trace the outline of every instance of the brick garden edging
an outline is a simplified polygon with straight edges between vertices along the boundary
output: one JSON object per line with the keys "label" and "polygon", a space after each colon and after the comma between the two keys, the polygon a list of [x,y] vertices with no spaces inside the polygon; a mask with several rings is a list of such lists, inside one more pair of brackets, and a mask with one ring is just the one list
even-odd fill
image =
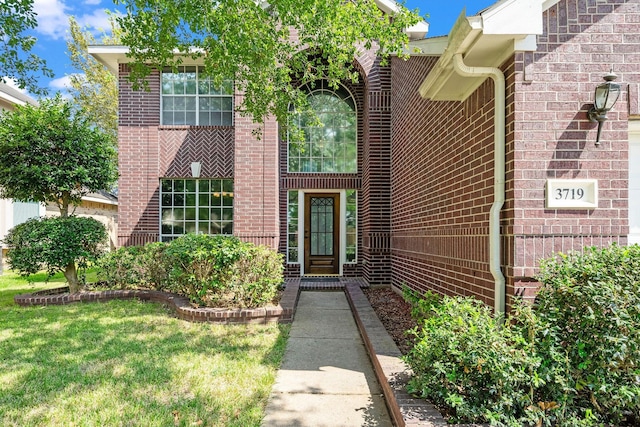
{"label": "brick garden edging", "polygon": [[191,305],[188,298],[167,292],[148,290],[118,290],[98,291],[69,294],[69,286],[26,294],[16,295],[13,300],[20,306],[33,306],[62,305],[81,302],[104,302],[116,299],[138,299],[142,301],[157,302],[168,306],[180,319],[195,322],[212,322],[232,324],[245,323],[254,323],[263,324],[271,322],[289,323],[293,321],[300,290],[299,280],[287,280],[280,302],[278,306],[252,309],[221,309],[204,307],[196,308]]}

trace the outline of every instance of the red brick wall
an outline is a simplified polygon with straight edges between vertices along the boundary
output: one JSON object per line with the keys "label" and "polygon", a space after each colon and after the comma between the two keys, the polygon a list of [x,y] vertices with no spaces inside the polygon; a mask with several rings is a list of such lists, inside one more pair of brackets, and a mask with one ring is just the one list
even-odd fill
{"label": "red brick wall", "polygon": [[371,284],[389,284],[391,280],[391,224],[390,220],[391,204],[391,68],[380,66],[379,59],[374,57],[364,65],[371,63],[366,82],[364,121],[364,136],[362,180],[363,180],[362,197],[364,201],[360,217],[362,224],[362,260],[364,277]]}
{"label": "red brick wall", "polygon": [[149,91],[134,91],[127,79],[128,71],[126,66],[120,64],[119,91],[119,213],[118,245],[135,245],[158,240],[159,223],[158,180],[157,170],[159,161],[158,128],[160,115],[159,88],[159,73],[153,73],[149,78]]}
{"label": "red brick wall", "polygon": [[[603,246],[615,241],[625,244],[628,230],[627,187],[628,167],[627,114],[628,108],[627,85],[637,89],[639,79],[640,45],[640,5],[636,2],[563,0],[544,13],[544,34],[538,37],[538,52],[518,53],[501,66],[507,79],[507,185],[506,202],[502,212],[503,254],[502,265],[507,281],[507,295],[524,292],[530,297],[537,286],[534,278],[539,260],[558,251],[580,250],[585,245]],[[392,146],[392,270],[394,286],[408,285],[416,289],[477,296],[488,304],[493,305],[493,280],[488,271],[488,212],[493,199],[493,84],[489,79],[464,102],[433,102],[420,99],[417,88],[438,58],[414,57],[406,62],[394,59],[392,70],[393,141]],[[594,210],[545,210],[545,183],[548,178],[597,178],[599,187],[599,207]],[[623,87],[623,94],[604,125],[600,147],[595,147],[596,125],[588,121],[587,112],[593,102],[593,90],[612,65]]]}
{"label": "red brick wall", "polygon": [[407,61],[394,59],[392,65],[392,105],[393,109],[392,168],[392,229],[391,258],[392,284],[398,288],[407,285],[422,292],[429,289],[448,294],[476,295],[488,304],[493,304],[493,282],[488,269],[488,221],[493,192],[493,82],[487,81],[464,102],[440,102],[426,101],[419,96],[418,87],[438,59],[433,57],[414,57]]}
{"label": "red brick wall", "polygon": [[[287,173],[287,146],[284,138],[280,143],[280,220],[281,224],[280,249],[284,254],[286,247],[286,195],[288,189],[356,189],[358,193],[358,264],[345,264],[342,271],[345,276],[364,276],[370,284],[389,284],[391,275],[390,238],[390,211],[391,165],[390,161],[391,135],[391,76],[390,67],[382,67],[373,50],[369,50],[356,59],[355,64],[360,72],[360,83],[343,82],[345,86],[355,98],[358,114],[358,172],[354,174],[327,174]],[[300,271],[298,264],[287,265],[287,275],[299,275]]]}
{"label": "red brick wall", "polygon": [[[640,44],[640,5],[636,2],[563,0],[544,13],[544,34],[538,37],[538,51],[534,53],[518,53],[507,71],[509,97],[508,112],[511,125],[508,130],[507,169],[510,173],[505,213],[510,222],[504,233],[508,236],[506,255],[509,294],[526,290],[529,297],[537,284],[529,282],[537,272],[538,261],[556,252],[578,250],[585,246],[606,246],[615,241],[625,245],[628,232],[628,187],[627,86],[639,82]],[[545,181],[553,178],[562,179],[586,178],[598,180],[599,194],[598,208],[594,210],[545,210]],[[595,86],[603,82],[602,78],[612,67],[624,91],[603,126],[600,146],[595,146],[597,124],[588,121],[587,112],[592,107]]]}
{"label": "red brick wall", "polygon": [[[257,244],[265,244],[277,250],[280,233],[279,215],[280,197],[278,189],[278,131],[277,122],[272,118],[268,118],[260,128],[260,134],[258,138],[253,131],[258,125],[254,124],[250,118],[236,114],[235,121],[235,167],[234,190],[234,233],[244,240],[251,241]],[[236,99],[236,106],[242,102],[239,95]]]}
{"label": "red brick wall", "polygon": [[[177,178],[182,177],[191,177],[190,165],[194,160],[202,163],[201,177],[218,178],[232,178],[234,171],[234,127],[216,127],[160,126],[160,74],[156,71],[148,78],[149,90],[134,90],[127,79],[128,71],[126,65],[120,65],[119,87],[119,212],[118,245],[137,245],[159,240],[159,179],[163,177]],[[238,230],[234,223],[234,232]]]}
{"label": "red brick wall", "polygon": [[[329,190],[354,189],[358,191],[358,236],[361,237],[361,211],[363,204],[362,194],[361,190],[362,186],[361,172],[362,168],[362,149],[364,137],[363,113],[364,107],[364,85],[362,76],[361,82],[354,84],[346,81],[344,85],[354,97],[358,114],[358,132],[357,136],[358,146],[358,173],[334,173],[330,174],[324,173],[292,173],[288,172],[286,135],[280,135],[279,150],[279,177],[280,205],[279,216],[281,228],[279,246],[279,251],[286,255],[287,240],[287,191],[292,190]],[[359,237],[358,252],[358,264],[343,264],[343,276],[356,276],[361,274],[361,241]],[[300,275],[300,264],[286,264],[286,272],[288,276],[295,277]]]}

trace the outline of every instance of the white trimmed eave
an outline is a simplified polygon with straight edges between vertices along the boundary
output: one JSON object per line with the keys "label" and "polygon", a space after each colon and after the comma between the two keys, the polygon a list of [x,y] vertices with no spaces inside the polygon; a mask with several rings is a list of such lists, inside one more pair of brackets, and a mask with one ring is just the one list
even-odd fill
{"label": "white trimmed eave", "polygon": [[4,101],[12,105],[18,105],[23,106],[27,104],[28,103],[18,98],[4,92],[0,91],[0,101]]}
{"label": "white trimmed eave", "polygon": [[105,198],[88,196],[83,196],[82,199],[84,201],[99,203],[116,206],[118,206],[118,201]]}
{"label": "white trimmed eave", "polygon": [[34,99],[27,95],[5,84],[0,84],[0,102],[4,101],[5,102],[10,105],[18,105],[23,106],[27,104],[37,106],[38,102]]}
{"label": "white trimmed eave", "polygon": [[551,5],[557,3],[557,0],[501,0],[478,14],[467,18],[464,10],[458,18],[451,31],[447,40],[447,45],[436,64],[422,83],[419,90],[422,97],[433,100],[463,101],[485,81],[487,77],[463,77],[454,71],[452,60],[455,54],[462,54],[465,62],[468,66],[487,67],[498,67],[517,51],[536,51],[536,36],[543,32],[542,11]]}
{"label": "white trimmed eave", "polygon": [[[128,55],[130,51],[129,47],[118,45],[90,45],[87,49],[89,53],[101,63],[106,66],[109,71],[115,75],[118,75],[118,64],[132,62],[132,59]],[[184,65],[200,65],[204,62],[201,60],[194,60],[189,55],[185,55],[176,49],[173,53],[177,56],[184,55]]]}
{"label": "white trimmed eave", "polygon": [[438,36],[437,37],[427,38],[419,40],[414,40],[409,42],[408,49],[405,50],[405,53],[411,56],[441,56],[447,48],[448,42],[448,36]]}
{"label": "white trimmed eave", "polygon": [[[414,25],[405,29],[406,34],[407,34],[410,40],[419,40],[424,38],[428,32],[429,24],[425,21],[421,21]],[[394,0],[375,0],[377,7],[385,13],[392,16],[399,11],[402,6]]]}
{"label": "white trimmed eave", "polygon": [[88,53],[92,55],[99,62],[106,66],[110,72],[117,76],[118,74],[118,64],[123,63],[130,62],[130,58],[128,58],[129,48],[125,46],[109,45],[91,45],[87,47]]}

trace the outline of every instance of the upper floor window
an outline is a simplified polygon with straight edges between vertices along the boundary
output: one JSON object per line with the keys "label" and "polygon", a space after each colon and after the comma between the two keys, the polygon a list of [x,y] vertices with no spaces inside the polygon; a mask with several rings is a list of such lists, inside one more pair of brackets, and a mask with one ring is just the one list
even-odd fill
{"label": "upper floor window", "polygon": [[179,66],[177,72],[173,72],[171,68],[165,68],[162,73],[161,87],[161,124],[166,125],[233,126],[233,81],[225,79],[220,87],[216,87],[211,79],[203,74],[201,67],[193,66]]}
{"label": "upper floor window", "polygon": [[350,173],[357,173],[357,113],[353,97],[345,88],[331,89],[324,81],[319,83],[314,89],[309,88],[309,103],[318,119],[319,125],[313,122],[306,114],[292,113],[292,126],[301,130],[298,135],[302,136],[301,140],[295,139],[290,132],[288,138],[288,172]]}

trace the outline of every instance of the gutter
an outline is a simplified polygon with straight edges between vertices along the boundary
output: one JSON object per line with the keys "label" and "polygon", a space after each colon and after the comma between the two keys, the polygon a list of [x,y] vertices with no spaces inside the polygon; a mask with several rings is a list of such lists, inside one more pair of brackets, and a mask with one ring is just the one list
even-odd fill
{"label": "gutter", "polygon": [[505,198],[505,103],[506,94],[504,73],[497,67],[472,67],[465,65],[461,53],[456,53],[453,57],[453,64],[455,72],[464,77],[490,77],[494,82],[494,97],[495,101],[494,112],[494,201],[490,209],[489,228],[489,245],[490,271],[494,279],[495,295],[494,309],[496,314],[506,312],[506,295],[505,278],[501,270],[501,247],[500,212],[504,204]]}

